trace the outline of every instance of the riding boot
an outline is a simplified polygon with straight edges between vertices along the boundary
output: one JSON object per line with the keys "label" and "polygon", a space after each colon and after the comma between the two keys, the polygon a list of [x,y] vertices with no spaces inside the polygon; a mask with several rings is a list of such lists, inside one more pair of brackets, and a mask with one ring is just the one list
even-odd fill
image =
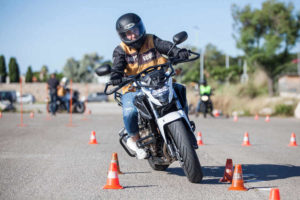
{"label": "riding boot", "polygon": [[131,137],[127,139],[127,146],[132,150],[135,152],[136,152],[136,157],[139,159],[145,159],[147,157],[147,153],[144,149],[140,148],[139,149],[135,141],[133,141],[133,140]]}

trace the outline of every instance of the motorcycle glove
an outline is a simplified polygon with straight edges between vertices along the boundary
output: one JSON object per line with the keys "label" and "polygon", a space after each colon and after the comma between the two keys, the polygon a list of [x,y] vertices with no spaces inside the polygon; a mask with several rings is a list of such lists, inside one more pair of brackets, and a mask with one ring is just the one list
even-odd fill
{"label": "motorcycle glove", "polygon": [[110,79],[111,82],[113,86],[119,85],[122,81],[122,76],[119,74],[113,74]]}
{"label": "motorcycle glove", "polygon": [[183,48],[179,50],[176,57],[180,59],[184,60],[189,58],[190,54],[188,50],[184,48]]}

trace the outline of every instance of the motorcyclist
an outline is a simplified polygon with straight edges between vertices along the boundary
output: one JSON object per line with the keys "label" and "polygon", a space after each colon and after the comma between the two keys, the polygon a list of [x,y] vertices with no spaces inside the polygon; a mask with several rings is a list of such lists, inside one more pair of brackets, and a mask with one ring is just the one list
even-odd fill
{"label": "motorcyclist", "polygon": [[[173,44],[170,42],[162,40],[156,36],[151,34],[147,34],[143,23],[140,17],[133,13],[128,13],[120,16],[116,23],[116,30],[122,42],[114,49],[113,56],[113,68],[118,71],[111,74],[111,78],[110,79],[113,85],[119,85],[122,81],[122,76],[134,75],[151,66],[166,63],[167,59],[161,55],[167,55]],[[134,151],[135,151],[138,159],[142,159],[146,158],[147,154],[143,149],[137,147],[136,142],[139,138],[138,113],[133,103],[135,97],[138,93],[130,83],[122,88],[122,97],[121,99],[123,111],[123,119],[126,131],[130,137],[127,139],[127,146]],[[188,50],[175,47],[170,51],[169,55],[173,57],[177,57],[182,59],[186,59],[190,56]],[[185,94],[186,92],[185,87],[179,84],[174,84],[174,90],[181,94],[183,94],[181,98],[182,104],[186,113],[188,112],[188,108]]]}
{"label": "motorcyclist", "polygon": [[204,79],[201,84],[200,87],[200,95],[207,94],[211,94],[211,86],[207,85],[207,81]]}
{"label": "motorcyclist", "polygon": [[67,86],[69,82],[69,81],[67,77],[63,77],[61,81],[60,87],[58,91],[58,93],[61,98],[61,99],[65,106],[67,110],[67,112],[69,112],[70,102],[70,91],[67,87]]}
{"label": "motorcyclist", "polygon": [[[198,114],[200,112],[201,100],[201,96],[205,94],[207,95],[211,95],[212,90],[210,85],[207,85],[207,82],[204,78],[203,82],[202,80],[199,88],[200,100],[199,100],[196,110]],[[211,114],[213,117],[212,113]]]}

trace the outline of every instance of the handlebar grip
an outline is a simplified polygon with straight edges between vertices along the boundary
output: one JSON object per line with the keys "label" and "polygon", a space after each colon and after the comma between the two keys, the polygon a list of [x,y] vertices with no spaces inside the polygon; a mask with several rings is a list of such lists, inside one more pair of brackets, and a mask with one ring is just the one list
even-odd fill
{"label": "handlebar grip", "polygon": [[193,58],[189,58],[188,60],[185,61],[188,62],[193,61],[198,59],[200,56],[200,54],[192,51],[190,50],[189,49],[189,53],[193,55],[197,55]]}
{"label": "handlebar grip", "polygon": [[192,51],[190,50],[188,50],[189,53],[193,55],[197,55],[195,57],[187,59],[182,59],[174,58],[172,59],[172,63],[175,65],[181,63],[188,62],[196,60],[200,57],[200,54]]}

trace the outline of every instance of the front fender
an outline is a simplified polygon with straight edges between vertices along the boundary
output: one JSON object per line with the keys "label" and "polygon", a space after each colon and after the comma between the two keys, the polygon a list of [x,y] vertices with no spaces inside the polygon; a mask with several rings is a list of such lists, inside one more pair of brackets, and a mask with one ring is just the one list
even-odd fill
{"label": "front fender", "polygon": [[157,123],[160,131],[166,143],[167,143],[165,132],[165,126],[170,123],[179,119],[183,118],[190,127],[191,127],[188,119],[184,111],[183,110],[180,110],[176,111],[169,113],[166,115],[162,117],[157,119]]}

